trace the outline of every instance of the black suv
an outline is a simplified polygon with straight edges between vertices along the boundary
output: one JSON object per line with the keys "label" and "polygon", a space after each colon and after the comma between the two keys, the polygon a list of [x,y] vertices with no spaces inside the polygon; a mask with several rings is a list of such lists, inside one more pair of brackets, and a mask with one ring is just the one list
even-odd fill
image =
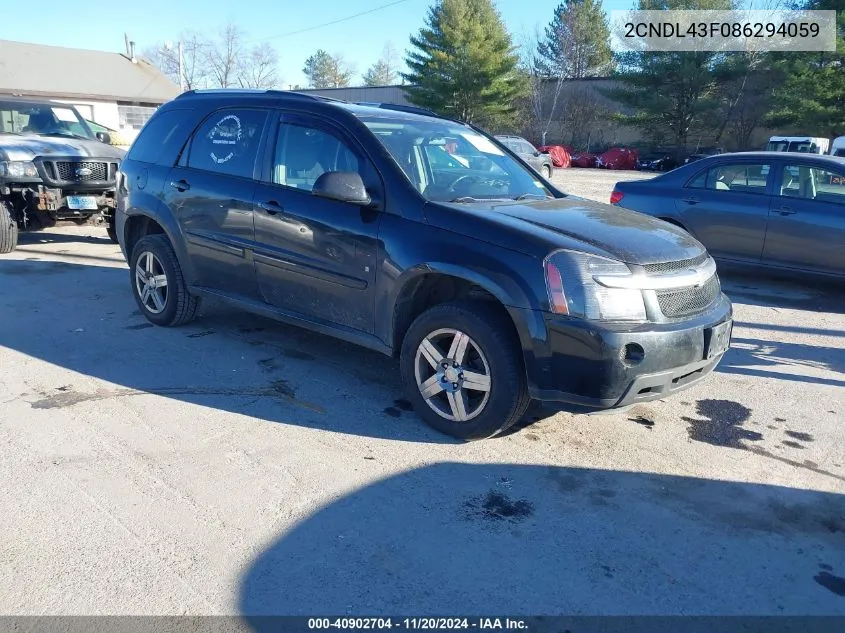
{"label": "black suv", "polygon": [[660,398],[699,381],[715,367],[730,344],[732,303],[722,294],[714,263],[701,244],[680,229],[652,217],[563,194],[498,141],[469,124],[382,107],[367,107],[289,91],[191,91],[162,106],[144,127],[121,166],[116,217],[120,245],[128,261],[130,287],[143,314],[154,324],[173,327],[193,319],[202,296],[221,298],[251,311],[397,356],[407,395],[420,416],[439,430],[464,439],[489,437],[520,420],[532,398],[607,409]]}
{"label": "black suv", "polygon": [[105,223],[110,237],[116,242],[114,227],[115,185],[118,165],[125,152],[109,145],[110,139],[107,133],[99,132],[95,135],[88,124],[74,107],[63,103],[11,97],[0,97],[0,253],[9,253],[17,246],[19,230],[38,230],[55,225],[57,220],[71,220],[81,223],[96,221]]}

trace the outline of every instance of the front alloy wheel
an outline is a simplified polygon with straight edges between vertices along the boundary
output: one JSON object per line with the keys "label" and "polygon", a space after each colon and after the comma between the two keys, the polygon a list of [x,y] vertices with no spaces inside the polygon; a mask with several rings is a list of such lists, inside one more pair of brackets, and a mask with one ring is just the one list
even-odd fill
{"label": "front alloy wheel", "polygon": [[138,298],[145,308],[153,314],[159,314],[164,310],[167,300],[168,284],[166,272],[160,261],[152,252],[147,251],[140,254],[135,267],[135,281]]}
{"label": "front alloy wheel", "polygon": [[468,301],[464,300],[431,306],[415,319],[404,336],[400,356],[400,365],[405,393],[417,414],[433,428],[457,438],[470,440],[490,437],[510,427],[521,419],[529,403],[529,399],[521,350],[512,321],[503,307],[492,301]]}
{"label": "front alloy wheel", "polygon": [[491,388],[490,368],[487,360],[477,343],[465,333],[451,328],[444,328],[435,331],[424,338],[417,348],[415,360],[415,376],[418,389],[426,404],[442,417],[453,422],[465,422],[473,419],[481,413],[489,400]]}

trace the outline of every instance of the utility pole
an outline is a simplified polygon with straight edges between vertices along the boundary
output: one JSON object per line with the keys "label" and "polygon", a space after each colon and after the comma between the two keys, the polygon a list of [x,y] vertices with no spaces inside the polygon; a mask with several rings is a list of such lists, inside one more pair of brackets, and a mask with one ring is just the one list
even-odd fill
{"label": "utility pole", "polygon": [[178,57],[179,79],[180,91],[184,92],[184,84],[183,61],[183,46],[181,38],[178,43]]}

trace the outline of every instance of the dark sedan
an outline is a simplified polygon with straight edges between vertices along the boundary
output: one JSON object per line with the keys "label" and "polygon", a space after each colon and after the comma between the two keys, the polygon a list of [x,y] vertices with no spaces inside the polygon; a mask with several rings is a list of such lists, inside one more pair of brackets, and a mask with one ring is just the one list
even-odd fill
{"label": "dark sedan", "polygon": [[611,198],[611,204],[657,217],[683,228],[700,241],[715,258],[740,263],[840,277],[845,277],[845,158],[807,154],[790,154],[779,152],[746,152],[706,157],[649,180],[616,183]]}

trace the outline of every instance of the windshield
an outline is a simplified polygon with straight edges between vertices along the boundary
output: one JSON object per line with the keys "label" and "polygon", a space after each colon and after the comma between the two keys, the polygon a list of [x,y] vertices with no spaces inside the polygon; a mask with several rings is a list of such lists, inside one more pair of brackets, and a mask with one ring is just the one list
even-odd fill
{"label": "windshield", "polygon": [[537,174],[514,160],[486,137],[468,128],[452,122],[432,120],[391,119],[361,116],[361,120],[373,132],[418,191],[428,200],[443,202],[472,202],[476,200],[539,198],[553,197],[551,192],[543,185]]}
{"label": "windshield", "polygon": [[78,137],[93,140],[94,136],[89,128],[72,107],[49,103],[35,103],[8,101],[0,101],[0,132],[5,133]]}

